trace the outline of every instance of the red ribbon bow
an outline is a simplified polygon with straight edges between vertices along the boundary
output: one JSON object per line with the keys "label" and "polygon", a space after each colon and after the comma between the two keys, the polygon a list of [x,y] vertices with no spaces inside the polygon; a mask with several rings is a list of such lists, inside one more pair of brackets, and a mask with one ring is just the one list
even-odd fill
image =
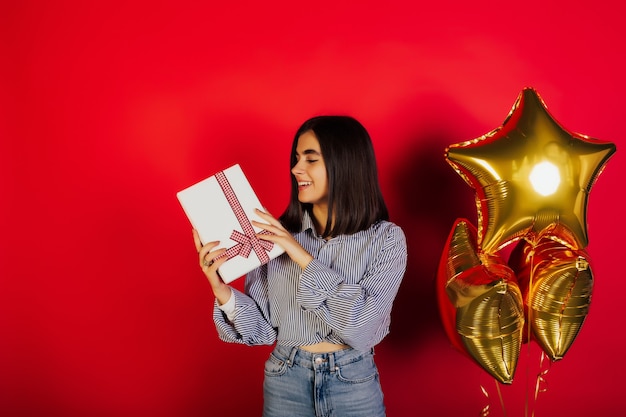
{"label": "red ribbon bow", "polygon": [[[267,252],[271,251],[273,247],[273,242],[258,239],[252,225],[246,215],[223,171],[214,174],[218,183],[222,189],[227,200],[242,228],[244,233],[234,230],[231,234],[230,238],[238,243],[230,248],[218,258],[225,256],[230,259],[238,255],[247,258],[253,249],[262,264],[266,263],[270,260]],[[261,234],[271,234],[270,232],[262,231]]]}

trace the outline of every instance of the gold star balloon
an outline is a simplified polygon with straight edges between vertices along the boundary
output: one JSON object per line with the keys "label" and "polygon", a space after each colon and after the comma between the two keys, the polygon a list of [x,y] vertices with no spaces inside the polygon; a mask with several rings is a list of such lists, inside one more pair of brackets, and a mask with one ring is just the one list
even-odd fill
{"label": "gold star balloon", "polygon": [[501,126],[476,139],[451,145],[445,151],[446,160],[465,181],[476,190],[476,202],[478,214],[478,242],[481,252],[493,253],[522,238],[534,244],[545,237],[555,240],[573,249],[584,249],[588,243],[586,220],[588,196],[595,181],[616,148],[614,144],[567,131],[551,116],[542,100],[533,88],[525,88],[520,93],[512,109]]}
{"label": "gold star balloon", "polygon": [[[473,140],[451,145],[445,151],[446,160],[476,192],[478,225],[475,229],[467,220],[458,219],[443,251],[438,271],[437,289],[441,316],[448,336],[455,347],[469,355],[501,383],[512,383],[521,343],[535,340],[553,361],[562,359],[576,338],[588,313],[594,280],[585,249],[588,243],[586,219],[588,197],[593,184],[616,149],[615,145],[565,130],[551,115],[535,90],[526,87],[522,92],[502,125],[487,134]],[[505,265],[500,250],[513,241],[519,241]]]}

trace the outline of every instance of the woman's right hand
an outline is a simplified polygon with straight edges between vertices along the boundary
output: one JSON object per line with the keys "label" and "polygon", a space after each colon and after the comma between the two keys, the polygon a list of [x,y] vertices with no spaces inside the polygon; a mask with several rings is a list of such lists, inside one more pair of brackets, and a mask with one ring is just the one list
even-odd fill
{"label": "woman's right hand", "polygon": [[199,263],[201,268],[208,280],[219,305],[225,304],[231,296],[232,292],[231,288],[226,284],[222,280],[218,273],[218,269],[228,258],[224,256],[218,259],[226,250],[225,248],[215,249],[220,243],[217,241],[209,242],[203,246],[198,233],[194,228],[193,233],[194,241],[199,258]]}

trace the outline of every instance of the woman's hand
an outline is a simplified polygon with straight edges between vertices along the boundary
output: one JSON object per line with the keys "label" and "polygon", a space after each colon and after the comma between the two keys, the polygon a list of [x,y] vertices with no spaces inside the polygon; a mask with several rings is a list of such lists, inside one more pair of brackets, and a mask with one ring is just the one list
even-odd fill
{"label": "woman's hand", "polygon": [[216,259],[227,250],[223,248],[219,249],[214,249],[219,245],[219,241],[209,242],[203,246],[198,233],[194,228],[193,233],[194,242],[199,256],[199,263],[202,270],[206,276],[211,286],[213,292],[219,304],[222,305],[226,303],[231,296],[232,291],[230,287],[223,282],[217,271],[220,266],[227,260],[226,256]]}
{"label": "woman's hand", "polygon": [[289,231],[284,228],[281,223],[270,214],[257,209],[255,209],[258,215],[268,223],[264,223],[252,220],[251,223],[255,226],[263,229],[273,234],[256,234],[257,238],[275,243],[282,247],[291,259],[295,262],[304,270],[313,259],[313,258],[294,238]]}

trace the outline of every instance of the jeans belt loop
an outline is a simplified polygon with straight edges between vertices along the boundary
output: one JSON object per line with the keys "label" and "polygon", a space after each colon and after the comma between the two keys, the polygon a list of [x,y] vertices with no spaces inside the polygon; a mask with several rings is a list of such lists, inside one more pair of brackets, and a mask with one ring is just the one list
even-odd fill
{"label": "jeans belt loop", "polygon": [[297,355],[298,351],[298,347],[292,347],[289,356],[287,363],[290,367],[293,366],[295,357]]}
{"label": "jeans belt loop", "polygon": [[329,368],[331,372],[335,372],[336,368],[335,361],[335,352],[331,352],[328,354]]}

